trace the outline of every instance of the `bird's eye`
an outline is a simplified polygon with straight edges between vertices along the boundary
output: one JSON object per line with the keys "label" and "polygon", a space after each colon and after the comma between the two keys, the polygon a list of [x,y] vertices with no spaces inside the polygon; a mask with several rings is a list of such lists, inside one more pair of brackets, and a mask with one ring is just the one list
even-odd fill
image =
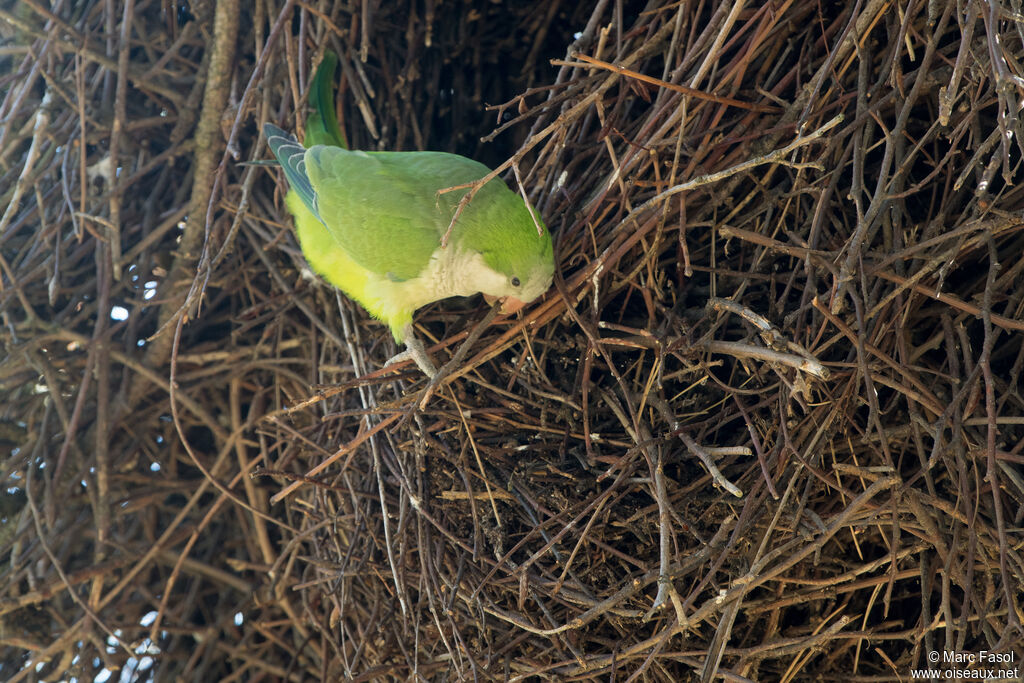
{"label": "bird's eye", "polygon": [[519,287],[521,283],[518,277],[514,277],[511,279],[511,283],[513,287]]}

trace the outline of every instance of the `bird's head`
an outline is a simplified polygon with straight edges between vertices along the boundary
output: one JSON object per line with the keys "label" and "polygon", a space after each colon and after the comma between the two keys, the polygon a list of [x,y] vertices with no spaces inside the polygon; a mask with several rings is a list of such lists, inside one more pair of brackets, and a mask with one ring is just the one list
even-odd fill
{"label": "bird's head", "polygon": [[551,285],[553,274],[553,263],[550,258],[547,262],[540,261],[530,266],[528,270],[519,270],[515,272],[529,272],[524,278],[513,274],[503,274],[503,281],[495,282],[488,291],[484,291],[484,298],[490,304],[500,301],[502,314],[511,314],[520,310],[528,303],[542,295]]}
{"label": "bird's head", "polygon": [[473,291],[483,293],[488,302],[501,301],[503,314],[513,313],[543,294],[551,285],[554,269],[552,240],[540,214],[498,180],[493,180],[485,186],[474,200],[469,203],[463,215],[460,232],[455,239],[459,248],[472,255],[462,276],[464,282],[470,284]]}
{"label": "bird's head", "polygon": [[501,302],[501,312],[505,314],[515,313],[528,303],[544,294],[552,283],[554,268],[553,252],[550,234],[539,218],[536,224],[530,218],[528,226],[523,225],[511,239],[507,234],[493,246],[480,252],[489,272],[489,277],[481,278],[480,289],[488,303]]}

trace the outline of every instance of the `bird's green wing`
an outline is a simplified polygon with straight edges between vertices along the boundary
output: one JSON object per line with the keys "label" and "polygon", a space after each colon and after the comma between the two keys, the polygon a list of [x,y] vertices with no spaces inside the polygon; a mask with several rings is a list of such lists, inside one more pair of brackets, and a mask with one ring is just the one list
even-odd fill
{"label": "bird's green wing", "polygon": [[[335,240],[358,264],[371,271],[398,281],[411,279],[423,272],[448,227],[455,208],[465,189],[438,195],[438,190],[478,180],[489,172],[486,166],[460,156],[434,152],[381,152],[369,153],[345,150],[337,147],[316,146],[306,152],[305,170],[314,193],[313,208]],[[478,195],[470,206],[487,199]]]}

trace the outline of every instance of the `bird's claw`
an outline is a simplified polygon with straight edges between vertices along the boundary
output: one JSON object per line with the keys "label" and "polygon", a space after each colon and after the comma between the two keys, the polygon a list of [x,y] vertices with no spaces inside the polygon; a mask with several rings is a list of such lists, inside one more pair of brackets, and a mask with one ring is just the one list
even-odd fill
{"label": "bird's claw", "polygon": [[415,336],[411,325],[407,325],[403,332],[403,341],[407,347],[406,350],[392,357],[385,363],[385,367],[395,363],[412,359],[416,364],[427,377],[433,380],[437,375],[437,369],[426,352],[425,348],[422,342]]}

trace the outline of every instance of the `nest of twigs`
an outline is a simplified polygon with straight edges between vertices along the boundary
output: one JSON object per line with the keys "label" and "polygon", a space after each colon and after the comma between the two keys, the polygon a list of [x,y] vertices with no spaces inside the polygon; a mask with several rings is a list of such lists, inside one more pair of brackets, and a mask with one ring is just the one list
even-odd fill
{"label": "nest of twigs", "polygon": [[[0,10],[0,452],[3,456],[0,680],[160,680],[908,680],[916,668],[1011,670],[1024,655],[1024,452],[1024,257],[1021,172],[1022,22],[1019,2],[684,2],[510,3],[74,2],[23,0]],[[381,368],[396,349],[386,328],[307,273],[273,167],[238,163],[267,158],[261,123],[301,127],[310,73],[327,47],[340,54],[339,112],[353,148],[450,150],[502,167],[544,215],[555,237],[556,286],[518,318],[492,318],[480,298],[445,301],[418,312],[419,331],[437,362],[465,355],[432,390],[413,367]],[[1011,663],[978,662],[977,652],[1012,653]]]}

